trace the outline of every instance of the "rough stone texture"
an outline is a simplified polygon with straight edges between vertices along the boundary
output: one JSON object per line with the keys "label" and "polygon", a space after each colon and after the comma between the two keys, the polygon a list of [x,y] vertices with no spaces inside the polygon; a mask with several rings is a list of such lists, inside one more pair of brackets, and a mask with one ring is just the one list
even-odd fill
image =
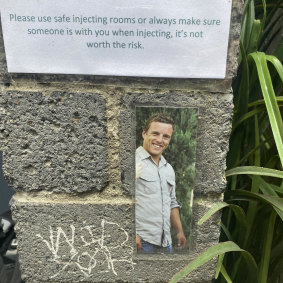
{"label": "rough stone texture", "polygon": [[[27,282],[159,282],[168,282],[173,275],[204,250],[218,241],[219,232],[218,215],[198,227],[196,223],[211,204],[212,200],[205,200],[198,199],[194,202],[193,233],[191,239],[193,243],[190,254],[180,254],[168,255],[162,254],[146,255],[135,254],[135,235],[133,223],[133,208],[132,204],[87,203],[89,204],[70,203],[26,202],[16,196],[12,202],[13,218],[17,221],[16,230],[18,237],[18,247],[23,279]],[[196,270],[181,282],[206,282],[212,277],[215,266],[215,259],[203,268]]]}
{"label": "rough stone texture", "polygon": [[47,204],[25,203],[12,201],[13,217],[17,222],[16,229],[19,243],[18,248],[23,280],[34,283],[43,281],[60,282],[114,282],[119,280],[125,282],[132,282],[133,263],[132,259],[133,251],[132,241],[133,235],[133,226],[132,205],[86,204]]}
{"label": "rough stone texture", "polygon": [[[156,260],[153,255],[152,257],[146,260],[137,262],[139,267],[135,275],[135,280],[132,282],[139,282],[148,283],[146,282],[155,283],[157,282],[162,283],[168,283],[171,278],[184,267],[193,259],[187,256],[187,260],[183,259],[182,261],[178,260],[174,261],[170,260],[169,261],[165,255],[162,260]],[[185,283],[202,283],[211,282],[211,279],[215,273],[216,260],[211,260],[211,261],[194,271],[188,276],[179,281]],[[192,256],[197,256],[196,254]]]}
{"label": "rough stone texture", "polygon": [[0,82],[5,81],[4,75],[7,71],[6,61],[5,54],[3,38],[1,24],[1,20],[0,22]]}
{"label": "rough stone texture", "polygon": [[[227,78],[229,78],[233,79],[233,78],[236,74],[236,72],[238,64],[237,59],[238,61],[239,45],[239,41],[241,29],[242,9],[243,9],[244,1],[242,0],[233,0],[232,10],[231,15],[230,34],[229,39],[228,53],[227,60],[227,67],[226,74]],[[229,86],[230,87],[231,85],[231,81]]]}
{"label": "rough stone texture", "polygon": [[1,119],[0,130],[1,144],[4,151],[3,158],[3,171],[10,187],[18,191],[23,190],[43,190],[58,192],[82,192],[94,190],[102,190],[107,184],[107,134],[105,112],[105,101],[97,94],[53,92],[49,95],[37,92],[24,92],[12,91],[0,96],[1,111],[0,115]]}
{"label": "rough stone texture", "polygon": [[214,197],[205,198],[201,197],[196,197],[194,200],[192,209],[191,232],[189,241],[190,245],[189,253],[197,254],[211,246],[217,243],[219,238],[220,232],[220,222],[219,220],[221,216],[220,212],[215,214],[206,221],[201,225],[196,224],[210,208],[214,206],[217,202],[222,201],[222,196],[216,196]]}
{"label": "rough stone texture", "polygon": [[221,193],[225,189],[226,181],[224,177],[224,172],[226,168],[226,156],[228,148],[229,137],[231,129],[232,111],[233,105],[231,92],[224,93],[193,92],[189,92],[173,91],[164,93],[156,91],[147,92],[141,93],[134,93],[126,95],[122,99],[121,122],[121,149],[122,179],[125,192],[130,193],[134,193],[134,182],[135,178],[134,173],[135,162],[133,153],[135,150],[135,124],[135,106],[142,106],[180,107],[196,107],[199,109],[198,120],[198,130],[196,159],[196,170],[194,194],[196,195],[212,193]]}

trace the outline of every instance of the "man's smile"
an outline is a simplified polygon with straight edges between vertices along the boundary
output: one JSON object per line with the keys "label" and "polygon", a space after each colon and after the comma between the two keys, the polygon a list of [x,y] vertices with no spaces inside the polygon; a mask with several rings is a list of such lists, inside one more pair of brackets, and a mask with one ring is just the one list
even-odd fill
{"label": "man's smile", "polygon": [[153,145],[154,147],[159,149],[162,148],[162,145],[160,145],[153,143]]}

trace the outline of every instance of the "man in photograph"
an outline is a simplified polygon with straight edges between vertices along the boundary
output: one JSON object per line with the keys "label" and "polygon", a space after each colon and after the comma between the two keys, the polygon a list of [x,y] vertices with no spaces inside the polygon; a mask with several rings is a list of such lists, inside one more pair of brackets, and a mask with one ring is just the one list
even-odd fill
{"label": "man in photograph", "polygon": [[138,252],[173,252],[171,233],[170,232],[171,225],[177,230],[177,248],[184,248],[186,245],[186,240],[180,219],[179,210],[179,205],[176,199],[175,192],[175,173],[173,168],[165,159],[162,154],[169,144],[174,130],[174,122],[171,117],[163,113],[160,113],[151,115],[146,122],[142,132],[143,144],[136,151],[136,243]]}

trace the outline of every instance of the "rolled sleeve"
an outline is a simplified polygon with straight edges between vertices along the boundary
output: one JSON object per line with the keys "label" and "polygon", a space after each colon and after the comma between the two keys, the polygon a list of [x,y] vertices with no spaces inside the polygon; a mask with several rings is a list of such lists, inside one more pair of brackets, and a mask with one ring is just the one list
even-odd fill
{"label": "rolled sleeve", "polygon": [[175,180],[173,186],[173,187],[171,191],[170,198],[171,196],[171,203],[170,207],[171,209],[177,207],[181,208],[180,207],[180,206],[176,198],[175,187]]}

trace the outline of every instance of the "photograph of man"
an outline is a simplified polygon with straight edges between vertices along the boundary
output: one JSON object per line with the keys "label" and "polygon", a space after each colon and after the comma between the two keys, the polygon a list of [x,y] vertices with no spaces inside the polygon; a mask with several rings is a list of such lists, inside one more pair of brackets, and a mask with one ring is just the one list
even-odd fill
{"label": "photograph of man", "polygon": [[177,231],[177,243],[176,248],[180,249],[185,247],[187,241],[183,231],[179,213],[179,205],[176,199],[175,190],[175,173],[173,168],[165,159],[162,154],[169,144],[174,131],[174,121],[170,116],[164,113],[158,113],[150,116],[146,122],[142,133],[143,141],[143,145],[136,149],[136,219],[136,244],[138,252],[149,253],[161,252],[168,253],[173,252],[172,241],[170,230],[172,225]]}

